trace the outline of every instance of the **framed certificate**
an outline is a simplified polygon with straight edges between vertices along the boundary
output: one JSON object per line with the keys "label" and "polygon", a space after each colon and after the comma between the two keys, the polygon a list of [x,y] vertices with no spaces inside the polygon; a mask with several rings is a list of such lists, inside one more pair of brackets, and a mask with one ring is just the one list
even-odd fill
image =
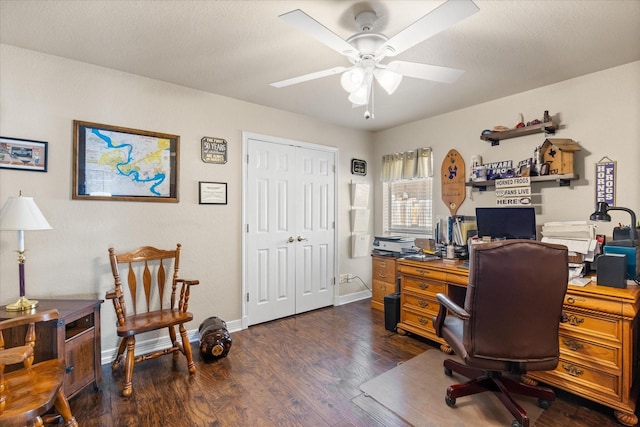
{"label": "framed certificate", "polygon": [[213,182],[204,182],[200,181],[199,184],[199,204],[227,204],[227,183]]}

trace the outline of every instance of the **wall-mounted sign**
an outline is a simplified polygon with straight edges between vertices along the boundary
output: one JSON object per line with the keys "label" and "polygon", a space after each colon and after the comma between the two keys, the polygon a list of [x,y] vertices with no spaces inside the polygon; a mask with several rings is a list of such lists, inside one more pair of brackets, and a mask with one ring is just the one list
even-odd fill
{"label": "wall-mounted sign", "polygon": [[496,206],[506,206],[531,205],[531,196],[530,177],[512,177],[514,178],[499,179],[495,179]]}
{"label": "wall-mounted sign", "polygon": [[605,159],[603,158],[600,162],[596,163],[595,175],[596,189],[595,199],[596,203],[601,202],[605,202],[610,206],[615,206],[615,175],[616,163],[613,161],[601,161]]}
{"label": "wall-mounted sign", "polygon": [[442,200],[449,209],[452,217],[456,215],[458,209],[466,198],[465,183],[465,164],[463,158],[457,151],[452,149],[446,155],[442,163],[441,170],[441,186]]}
{"label": "wall-mounted sign", "polygon": [[352,158],[351,165],[351,173],[355,175],[359,175],[364,176],[367,174],[367,164],[365,160],[353,159]]}
{"label": "wall-mounted sign", "polygon": [[227,162],[227,141],[223,139],[219,138],[209,137],[203,137],[201,140],[201,155],[202,161],[207,163],[224,164]]}

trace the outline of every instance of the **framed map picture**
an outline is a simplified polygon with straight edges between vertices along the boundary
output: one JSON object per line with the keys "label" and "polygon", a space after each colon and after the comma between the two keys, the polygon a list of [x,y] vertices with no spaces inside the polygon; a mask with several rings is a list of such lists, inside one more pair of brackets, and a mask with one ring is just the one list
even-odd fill
{"label": "framed map picture", "polygon": [[73,190],[72,199],[113,200],[157,202],[178,202],[179,136],[74,120]]}

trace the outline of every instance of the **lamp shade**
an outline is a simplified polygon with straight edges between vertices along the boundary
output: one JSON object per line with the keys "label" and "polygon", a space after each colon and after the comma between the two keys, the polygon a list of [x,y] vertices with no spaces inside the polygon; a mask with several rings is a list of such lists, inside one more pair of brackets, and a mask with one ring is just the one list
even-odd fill
{"label": "lamp shade", "polygon": [[32,197],[27,197],[19,196],[17,197],[9,197],[5,203],[0,214],[0,230],[14,231],[29,230],[44,230],[51,229],[51,227],[37,206]]}
{"label": "lamp shade", "polygon": [[341,84],[344,90],[351,94],[354,91],[359,88],[364,80],[365,74],[361,67],[356,67],[343,73],[341,77]]}
{"label": "lamp shade", "polygon": [[389,95],[393,94],[400,84],[403,76],[401,74],[385,69],[375,69],[373,73],[375,77],[378,82],[385,90]]}

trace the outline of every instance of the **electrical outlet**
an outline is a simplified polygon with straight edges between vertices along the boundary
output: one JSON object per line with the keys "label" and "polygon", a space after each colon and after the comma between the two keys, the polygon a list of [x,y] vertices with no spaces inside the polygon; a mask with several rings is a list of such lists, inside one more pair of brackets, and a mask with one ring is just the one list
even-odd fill
{"label": "electrical outlet", "polygon": [[339,279],[339,283],[347,283],[349,279],[349,274],[340,274]]}
{"label": "electrical outlet", "polygon": [[348,273],[347,276],[346,282],[349,283],[351,283],[353,281],[354,277],[354,275],[350,273]]}

